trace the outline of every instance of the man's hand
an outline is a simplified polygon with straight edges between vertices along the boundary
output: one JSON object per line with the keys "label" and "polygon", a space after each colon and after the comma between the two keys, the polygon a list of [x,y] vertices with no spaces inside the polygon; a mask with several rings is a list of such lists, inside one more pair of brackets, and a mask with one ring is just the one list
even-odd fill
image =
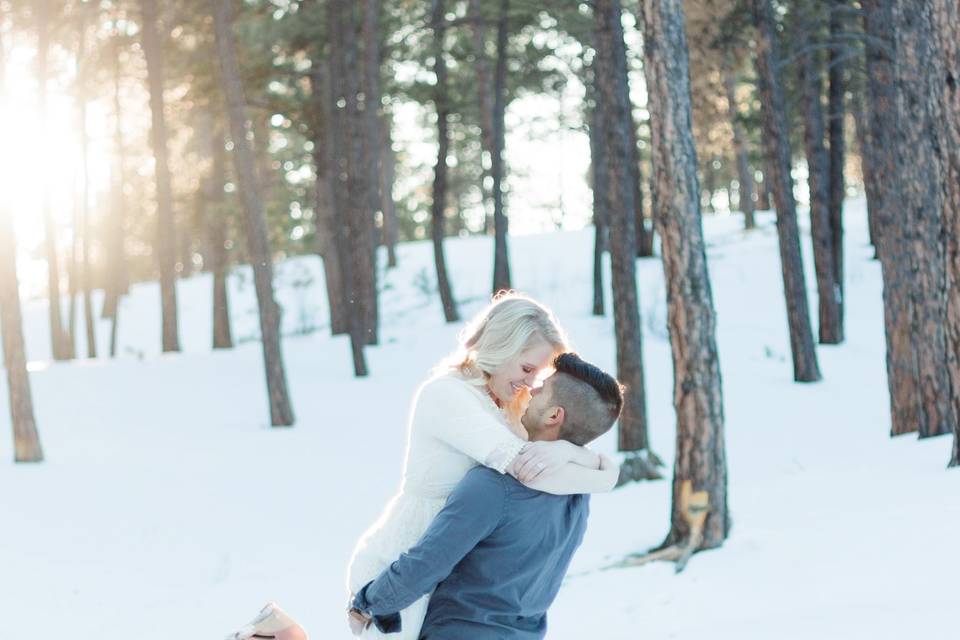
{"label": "man's hand", "polygon": [[360,636],[369,626],[371,624],[372,618],[368,615],[354,608],[352,608],[347,611],[348,622],[351,632],[354,636]]}
{"label": "man's hand", "polygon": [[540,441],[527,444],[513,462],[511,472],[520,482],[527,484],[544,475],[548,475],[558,470],[565,464],[572,461],[578,454],[578,447],[564,440],[555,441]]}

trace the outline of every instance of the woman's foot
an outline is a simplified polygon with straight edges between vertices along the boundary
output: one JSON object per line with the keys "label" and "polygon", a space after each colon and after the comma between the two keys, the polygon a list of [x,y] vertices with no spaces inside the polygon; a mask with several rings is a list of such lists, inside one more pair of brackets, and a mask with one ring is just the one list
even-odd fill
{"label": "woman's foot", "polygon": [[270,601],[252,621],[236,632],[228,636],[226,640],[248,640],[252,639],[277,640],[307,640],[308,636],[302,627],[274,603]]}

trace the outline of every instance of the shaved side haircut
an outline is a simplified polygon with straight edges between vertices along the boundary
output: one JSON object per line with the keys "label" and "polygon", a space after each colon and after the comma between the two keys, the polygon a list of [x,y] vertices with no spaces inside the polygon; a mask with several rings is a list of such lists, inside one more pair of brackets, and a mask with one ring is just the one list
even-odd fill
{"label": "shaved side haircut", "polygon": [[565,418],[558,437],[581,446],[585,445],[608,431],[620,415],[623,404],[623,387],[614,377],[570,352],[558,356],[554,362],[555,372],[552,377],[552,402],[563,407]]}

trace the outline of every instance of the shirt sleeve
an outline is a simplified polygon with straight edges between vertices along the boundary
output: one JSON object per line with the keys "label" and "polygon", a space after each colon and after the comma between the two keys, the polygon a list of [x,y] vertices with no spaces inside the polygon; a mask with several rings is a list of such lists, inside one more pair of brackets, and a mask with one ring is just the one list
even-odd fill
{"label": "shirt sleeve", "polygon": [[479,463],[503,474],[526,442],[511,431],[504,421],[482,403],[473,391],[466,387],[467,383],[452,379],[444,379],[431,382],[421,392],[419,402],[425,412],[423,426],[434,437]]}
{"label": "shirt sleeve", "polygon": [[506,497],[502,478],[482,469],[473,469],[457,486],[451,494],[446,504],[417,544],[405,553],[386,570],[362,589],[353,604],[376,618],[391,619],[391,615],[405,608],[430,591],[450,574],[454,567],[482,540],[489,536],[500,522]]}
{"label": "shirt sleeve", "polygon": [[529,488],[556,495],[566,495],[600,493],[610,492],[614,489],[619,478],[619,466],[608,457],[600,454],[600,469],[592,469],[569,462],[552,474],[542,476],[526,484]]}

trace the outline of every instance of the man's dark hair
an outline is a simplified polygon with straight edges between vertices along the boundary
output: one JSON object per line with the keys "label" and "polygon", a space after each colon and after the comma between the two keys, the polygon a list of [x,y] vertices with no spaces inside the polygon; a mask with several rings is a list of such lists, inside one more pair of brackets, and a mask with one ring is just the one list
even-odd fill
{"label": "man's dark hair", "polygon": [[564,408],[565,418],[558,437],[582,446],[608,431],[619,416],[623,405],[623,387],[616,379],[599,368],[581,359],[576,353],[568,352],[557,357],[554,362],[555,373],[551,385],[553,402]]}

